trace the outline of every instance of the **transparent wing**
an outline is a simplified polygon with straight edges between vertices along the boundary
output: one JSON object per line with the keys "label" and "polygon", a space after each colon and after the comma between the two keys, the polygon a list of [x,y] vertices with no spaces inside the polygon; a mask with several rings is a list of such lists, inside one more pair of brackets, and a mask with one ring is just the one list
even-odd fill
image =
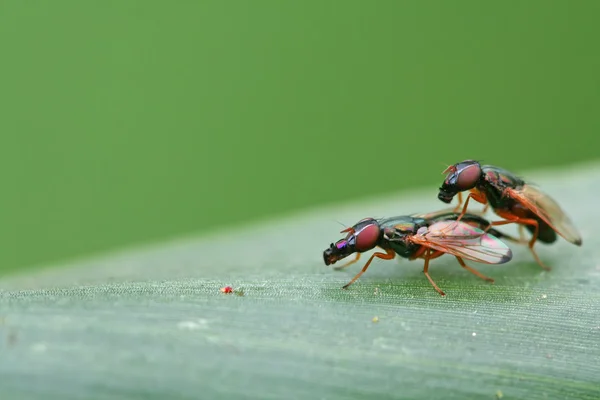
{"label": "transparent wing", "polygon": [[506,195],[518,201],[538,216],[551,227],[561,236],[566,240],[577,245],[581,245],[582,241],[581,235],[570,219],[556,202],[549,196],[536,187],[531,185],[525,185],[520,189],[506,189]]}
{"label": "transparent wing", "polygon": [[466,223],[453,221],[440,221],[426,228],[422,228],[418,233],[410,238],[411,242],[473,261],[489,264],[502,264],[512,260],[512,252],[510,248],[498,238]]}

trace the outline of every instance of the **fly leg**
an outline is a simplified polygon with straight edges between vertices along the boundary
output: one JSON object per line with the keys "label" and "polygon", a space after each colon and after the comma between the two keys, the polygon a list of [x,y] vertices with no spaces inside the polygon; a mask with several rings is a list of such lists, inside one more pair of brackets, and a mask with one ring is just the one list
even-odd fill
{"label": "fly leg", "polygon": [[535,227],[535,231],[528,245],[529,248],[533,256],[539,265],[546,270],[550,272],[551,268],[545,265],[540,259],[533,247],[538,238],[539,232],[539,224],[537,220],[531,219],[521,219],[520,222],[521,223],[532,225]]}
{"label": "fly leg", "polygon": [[355,258],[352,260],[343,265],[336,267],[332,268],[335,270],[341,270],[355,263],[360,259],[361,255],[362,254],[357,252]]}
{"label": "fly leg", "polygon": [[[487,234],[491,230],[492,230],[491,234],[499,238],[511,241],[512,242],[523,245],[529,243],[529,240],[525,236],[523,223],[518,225],[519,235],[518,239],[505,233],[496,231],[495,233],[492,226],[497,225],[502,225],[502,224],[492,222],[483,230]],[[515,223],[514,221],[510,220],[507,223]]]}
{"label": "fly leg", "polygon": [[[521,234],[519,239],[516,238],[505,233],[497,231],[498,230],[493,229],[491,225],[490,225],[483,231],[487,234],[491,234],[499,239],[510,241],[517,244],[521,245],[528,244],[529,240],[525,238],[524,237],[522,233]],[[521,229],[524,225],[518,225]]]}
{"label": "fly leg", "polygon": [[457,194],[458,200],[457,206],[454,208],[453,212],[460,212],[458,211],[462,208],[461,207],[463,200],[462,192],[458,192]]}
{"label": "fly leg", "polygon": [[[425,259],[425,255],[430,248],[423,246],[421,246],[413,256],[409,257],[410,262],[411,261],[421,258]],[[430,261],[431,260],[435,259],[447,253],[437,250],[433,252],[427,257]]]}
{"label": "fly leg", "polygon": [[343,289],[346,289],[358,279],[368,268],[370,263],[372,262],[375,257],[386,260],[390,260],[394,259],[395,255],[394,251],[390,249],[385,249],[386,253],[377,252],[372,254],[371,256],[360,272],[347,284],[343,286]]}
{"label": "fly leg", "polygon": [[478,271],[473,268],[468,266],[464,261],[463,259],[457,256],[455,256],[460,265],[465,269],[480,278],[489,282],[494,283],[494,279],[493,279],[482,274]]}
{"label": "fly leg", "polygon": [[429,264],[429,260],[433,257],[433,258],[437,258],[438,257],[434,254],[432,257],[431,253],[431,249],[427,249],[424,256],[423,257],[425,261],[424,262],[424,267],[423,271],[425,275],[431,284],[434,288],[441,296],[445,296],[445,294],[437,285],[430,276],[428,272]]}
{"label": "fly leg", "polygon": [[508,224],[513,223],[521,224],[530,225],[534,226],[535,230],[530,241],[528,242],[528,246],[534,258],[539,265],[544,269],[549,271],[551,268],[545,265],[541,260],[537,254],[533,247],[538,238],[539,230],[539,226],[538,222],[534,219],[522,218],[518,217],[508,214],[501,215],[501,216],[508,219],[501,221],[495,221],[490,224],[495,226]]}
{"label": "fly leg", "polygon": [[351,265],[352,265],[358,261],[361,257],[361,254],[363,253],[359,253],[357,252],[354,259],[350,261],[343,265],[336,267],[332,268],[335,270],[341,270],[346,268]]}
{"label": "fly leg", "polygon": [[486,202],[481,212],[481,215],[485,215],[485,214],[488,210],[490,206],[490,203],[488,202]]}
{"label": "fly leg", "polygon": [[524,225],[519,225],[519,242],[522,244],[528,244],[529,241],[526,239],[525,234],[525,229]]}
{"label": "fly leg", "polygon": [[[459,222],[465,214],[466,214],[468,205],[471,198],[472,198],[476,201],[482,204],[489,205],[485,196],[480,193],[478,193],[470,192],[466,200],[462,209],[462,211],[458,218],[457,217],[456,222]],[[457,209],[456,213],[459,210]]]}

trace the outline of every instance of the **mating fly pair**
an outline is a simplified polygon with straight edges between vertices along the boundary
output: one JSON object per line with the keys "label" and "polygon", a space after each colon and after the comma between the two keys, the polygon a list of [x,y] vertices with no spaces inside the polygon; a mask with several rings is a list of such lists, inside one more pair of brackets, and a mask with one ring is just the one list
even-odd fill
{"label": "mating fly pair", "polygon": [[[367,269],[375,257],[387,260],[394,259],[396,255],[412,260],[424,258],[424,274],[439,294],[445,295],[428,274],[429,261],[445,254],[453,255],[464,269],[487,281],[494,281],[467,265],[464,260],[490,264],[502,264],[512,260],[512,251],[501,239],[520,243],[527,242],[536,260],[542,267],[549,269],[540,260],[533,248],[534,242],[554,243],[557,233],[573,244],[580,246],[582,239],[571,221],[553,199],[508,171],[492,166],[481,166],[477,161],[467,160],[451,166],[443,173],[449,173],[439,190],[438,199],[449,204],[457,194],[460,202],[454,210],[381,219],[365,218],[355,225],[342,231],[348,235],[330,246],[323,254],[325,264],[330,265],[355,253],[355,259],[337,269],[342,269],[358,261],[362,253],[380,247],[384,252],[374,252],[362,269],[344,288],[355,282]],[[503,220],[490,222],[479,214],[467,213],[467,206],[471,198],[485,205],[484,213],[490,205]],[[533,235],[529,241],[524,240],[522,230],[520,240],[499,231],[492,226],[516,223],[530,231]],[[462,191],[470,191],[461,213]]]}

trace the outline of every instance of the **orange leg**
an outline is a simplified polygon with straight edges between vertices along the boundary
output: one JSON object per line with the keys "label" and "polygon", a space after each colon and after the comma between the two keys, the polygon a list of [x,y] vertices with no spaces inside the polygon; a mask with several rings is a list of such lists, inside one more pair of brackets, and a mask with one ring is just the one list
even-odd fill
{"label": "orange leg", "polygon": [[[431,250],[430,248],[425,246],[421,246],[409,259],[410,261],[415,260],[418,258],[424,258],[424,254],[429,250]],[[445,253],[441,251],[436,251],[427,257],[431,260],[432,259],[433,259],[437,258],[446,253]]]}
{"label": "orange leg", "polygon": [[394,251],[390,249],[385,249],[386,253],[383,253],[379,252],[373,253],[361,271],[347,284],[343,286],[343,289],[346,289],[358,279],[368,268],[368,267],[372,261],[375,257],[386,260],[390,260],[394,259],[395,255]]}
{"label": "orange leg", "polygon": [[539,225],[537,221],[533,219],[523,218],[517,217],[510,214],[502,214],[501,217],[506,218],[506,220],[500,221],[495,221],[490,223],[495,226],[508,224],[513,223],[531,225],[535,227],[534,233],[531,239],[528,244],[529,249],[537,263],[544,269],[551,270],[551,268],[545,265],[540,259],[533,247],[537,239],[539,232]]}
{"label": "orange leg", "polygon": [[482,274],[478,271],[473,268],[468,266],[464,261],[463,259],[457,256],[455,256],[460,265],[465,269],[478,277],[482,279],[493,283],[495,280]]}
{"label": "orange leg", "polygon": [[519,242],[522,244],[526,244],[529,242],[526,237],[525,234],[525,230],[524,225],[520,224],[518,230],[519,228]]}
{"label": "orange leg", "polygon": [[[524,238],[522,236],[518,239],[504,233],[502,237],[500,238],[503,240],[510,241],[517,244],[521,245],[528,244],[529,240]],[[491,230],[491,226],[489,226],[484,230],[487,234],[489,230],[490,228]],[[522,227],[522,224],[518,226]]]}
{"label": "orange leg", "polygon": [[423,271],[425,275],[431,284],[434,288],[440,295],[445,296],[445,294],[437,285],[430,276],[428,272],[429,265],[429,261],[431,258],[430,253],[431,255],[431,250],[427,249],[424,256],[423,257],[425,261],[424,263],[424,267]]}
{"label": "orange leg", "polygon": [[484,215],[488,210],[490,206],[490,203],[488,202],[486,202],[483,209],[482,208],[481,215]]}
{"label": "orange leg", "polygon": [[438,258],[447,253],[440,251],[435,251],[428,257],[430,261],[431,260]]}
{"label": "orange leg", "polygon": [[456,218],[456,222],[459,222],[466,213],[467,211],[468,204],[471,198],[472,198],[476,201],[482,204],[488,204],[486,198],[480,194],[478,194],[471,192],[467,197],[461,213],[457,219]]}
{"label": "orange leg", "polygon": [[361,257],[362,253],[358,253],[358,251],[355,256],[354,260],[352,260],[343,265],[336,267],[332,268],[335,270],[341,270],[348,267],[348,266],[352,265],[358,261]]}
{"label": "orange leg", "polygon": [[[525,237],[524,229],[525,229],[523,224],[518,224],[519,235],[519,239],[512,237],[504,233],[502,238],[519,244],[528,244],[530,240]],[[512,223],[517,223],[510,219],[512,217],[505,214],[501,215],[505,218],[509,218],[507,222],[499,223],[500,221],[495,222],[491,222],[484,230],[485,234],[495,225],[502,225]]]}
{"label": "orange leg", "polygon": [[340,270],[346,268],[351,265],[355,263],[360,259],[361,255],[362,254],[357,252],[355,258],[352,260],[343,265],[336,267],[332,268],[335,270]]}
{"label": "orange leg", "polygon": [[461,208],[461,207],[463,200],[462,192],[458,192],[457,195],[458,201],[457,205],[454,210],[454,212],[458,212]]}
{"label": "orange leg", "polygon": [[[477,201],[483,204],[485,204],[483,208],[480,213],[475,213],[483,216],[488,210],[490,206],[489,202],[483,197],[479,197],[476,193],[471,192],[472,196],[469,196],[469,198],[472,197],[475,199],[475,197],[478,197],[476,200]],[[462,191],[457,194],[458,199],[458,203],[456,207],[454,208],[453,212],[457,212],[461,211],[462,199]],[[466,205],[467,207],[466,203],[462,211],[463,216],[466,211]],[[458,220],[462,219],[462,214],[459,219]]]}

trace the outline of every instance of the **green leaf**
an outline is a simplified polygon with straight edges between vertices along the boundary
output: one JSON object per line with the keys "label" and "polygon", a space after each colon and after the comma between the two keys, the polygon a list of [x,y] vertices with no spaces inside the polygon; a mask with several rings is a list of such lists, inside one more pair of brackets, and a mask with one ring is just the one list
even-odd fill
{"label": "green leaf", "polygon": [[[461,269],[453,258],[446,256],[433,261],[430,275],[447,294],[444,299],[435,292],[422,273],[422,261],[375,261],[365,275],[347,291],[340,288],[359,271],[361,263],[340,272],[323,266],[322,251],[340,237],[338,220],[349,226],[365,216],[379,217],[437,210],[444,206],[436,200],[436,188],[322,209],[255,226],[226,228],[211,237],[194,238],[145,249],[135,249],[30,275],[7,278],[0,282],[0,331],[5,339],[0,343],[0,390],[5,398],[123,398],[188,399],[243,398],[270,399],[495,399],[600,399],[600,245],[596,227],[600,166],[596,164],[559,172],[527,174],[566,209],[584,236],[581,249],[562,240],[553,245],[537,245],[540,256],[554,270],[545,273],[534,261],[526,248],[513,245],[514,260],[502,266],[476,266],[480,271],[497,279],[492,285]],[[222,294],[220,288],[229,285],[243,293]]]}

